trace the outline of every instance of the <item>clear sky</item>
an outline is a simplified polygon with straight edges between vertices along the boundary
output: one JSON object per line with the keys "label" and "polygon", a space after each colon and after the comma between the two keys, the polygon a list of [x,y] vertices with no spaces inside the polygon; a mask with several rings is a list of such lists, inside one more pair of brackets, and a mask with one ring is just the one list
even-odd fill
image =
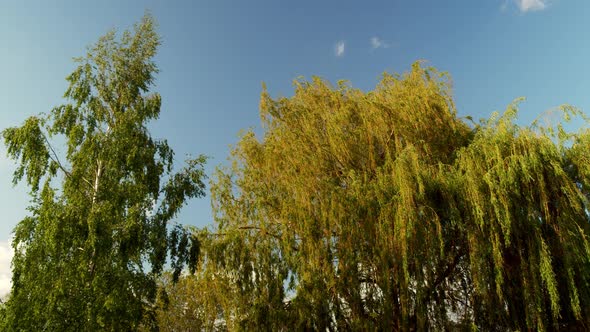
{"label": "clear sky", "polygon": [[[229,152],[229,145],[236,142],[240,129],[259,127],[258,102],[262,82],[266,82],[273,96],[289,96],[292,92],[292,79],[316,75],[333,82],[344,78],[363,90],[373,89],[383,71],[400,72],[408,70],[412,62],[422,59],[441,70],[450,72],[453,80],[455,99],[460,115],[471,115],[476,119],[489,116],[492,111],[501,110],[516,97],[527,96],[527,101],[521,107],[520,122],[526,124],[543,111],[563,103],[570,103],[590,113],[590,39],[590,2],[586,0],[474,0],[300,1],[196,1],[18,1],[0,0],[0,128],[19,125],[28,116],[49,110],[63,101],[61,97],[66,88],[65,78],[74,68],[71,57],[83,55],[86,47],[111,28],[126,29],[140,19],[147,8],[157,18],[163,42],[156,60],[160,69],[155,90],[163,96],[162,118],[153,124],[153,136],[166,138],[175,150],[179,163],[188,154],[203,153],[211,157],[207,169],[210,174],[215,166],[225,162]],[[8,286],[10,254],[7,244],[12,229],[25,214],[28,200],[26,187],[12,187],[11,176],[14,166],[7,159],[3,145],[0,154],[0,294]],[[182,223],[204,226],[212,223],[209,197],[190,202],[178,219]]]}

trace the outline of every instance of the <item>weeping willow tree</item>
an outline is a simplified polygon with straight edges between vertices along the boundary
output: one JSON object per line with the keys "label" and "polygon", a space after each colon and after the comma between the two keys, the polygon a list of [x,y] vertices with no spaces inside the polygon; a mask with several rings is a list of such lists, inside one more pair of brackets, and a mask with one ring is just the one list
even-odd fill
{"label": "weeping willow tree", "polygon": [[[590,132],[568,133],[560,123],[547,126],[538,121],[527,127],[516,126],[517,103],[477,125],[468,125],[456,112],[447,75],[417,63],[404,75],[386,75],[374,90],[366,93],[341,82],[334,87],[322,80],[296,81],[293,97],[272,99],[264,88],[259,106],[265,131],[260,139],[252,132],[244,133],[232,154],[232,166],[220,169],[211,188],[216,227],[200,234],[205,252],[198,273],[190,279],[203,290],[200,311],[212,328],[223,322],[228,329],[401,330],[450,329],[521,330],[590,329],[590,248],[587,237],[590,232],[588,205],[590,182]],[[559,108],[565,120],[582,114],[571,106]]]}

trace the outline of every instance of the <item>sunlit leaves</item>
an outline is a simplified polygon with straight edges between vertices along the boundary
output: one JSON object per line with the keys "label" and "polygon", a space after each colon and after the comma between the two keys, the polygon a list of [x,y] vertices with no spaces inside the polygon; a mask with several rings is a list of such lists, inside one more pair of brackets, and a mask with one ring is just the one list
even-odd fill
{"label": "sunlit leaves", "polygon": [[[293,97],[273,99],[264,86],[259,107],[265,131],[262,139],[247,131],[233,150],[231,167],[219,170],[212,186],[212,201],[217,224],[214,233],[202,233],[204,256],[197,280],[224,290],[211,295],[229,328],[312,329],[372,330],[445,329],[467,328],[517,330],[579,327],[588,324],[590,255],[588,249],[589,132],[568,132],[559,120],[548,126],[535,122],[529,127],[517,126],[518,99],[505,110],[471,127],[456,115],[448,76],[417,63],[404,75],[385,75],[375,90],[365,93],[341,81],[335,87],[318,78],[295,81]],[[564,106],[556,111],[566,119],[584,116],[574,107]]]}

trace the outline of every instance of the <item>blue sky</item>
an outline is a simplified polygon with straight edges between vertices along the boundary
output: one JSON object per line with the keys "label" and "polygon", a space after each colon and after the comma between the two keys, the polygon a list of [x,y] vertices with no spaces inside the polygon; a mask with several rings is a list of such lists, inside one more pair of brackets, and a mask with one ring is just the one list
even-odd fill
{"label": "blue sky", "polygon": [[[160,70],[155,89],[164,97],[161,119],[152,125],[154,136],[167,138],[176,151],[179,163],[188,154],[204,153],[211,157],[207,169],[210,174],[215,166],[225,162],[229,152],[229,145],[236,142],[240,129],[259,127],[258,102],[262,82],[266,82],[272,95],[287,96],[292,92],[291,81],[299,76],[317,75],[333,82],[342,79],[350,80],[353,86],[366,90],[373,89],[383,71],[400,72],[408,70],[412,62],[422,59],[441,70],[451,72],[458,113],[476,118],[487,117],[492,111],[501,110],[516,97],[527,96],[527,101],[521,106],[520,123],[528,123],[541,112],[563,103],[569,103],[590,112],[590,42],[587,37],[590,30],[590,2],[579,0],[517,0],[295,1],[0,1],[0,128],[18,125],[28,116],[49,110],[62,102],[61,97],[66,88],[65,78],[75,67],[70,58],[84,54],[86,47],[111,28],[122,30],[131,26],[148,8],[158,20],[163,41],[157,60]],[[12,229],[24,215],[28,199],[26,187],[11,186],[11,174],[14,168],[0,147],[0,160],[0,293],[8,274],[10,252],[6,247]],[[211,224],[209,197],[192,201],[179,217],[179,222],[201,226]]]}

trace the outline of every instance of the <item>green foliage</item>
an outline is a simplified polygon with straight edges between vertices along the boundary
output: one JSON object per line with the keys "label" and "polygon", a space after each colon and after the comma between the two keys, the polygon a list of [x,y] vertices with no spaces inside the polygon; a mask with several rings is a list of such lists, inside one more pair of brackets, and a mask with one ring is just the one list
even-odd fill
{"label": "green foliage", "polygon": [[[472,127],[457,117],[447,76],[417,63],[404,75],[385,75],[375,90],[365,93],[341,82],[335,88],[320,79],[296,82],[293,97],[274,100],[263,90],[260,106],[262,120],[266,130],[259,140],[252,131],[244,134],[232,153],[232,166],[220,169],[211,187],[216,229],[199,233],[204,254],[196,274],[186,279],[202,292],[201,319],[226,323],[228,330],[413,330],[436,329],[522,330],[588,329],[590,301],[589,191],[590,181],[590,132],[568,133],[561,126],[516,126],[517,101],[503,113]],[[581,114],[574,108],[562,107],[566,119]]]}
{"label": "green foliage", "polygon": [[[67,78],[69,85],[64,97],[70,102],[57,107],[48,114],[29,118],[21,127],[5,129],[2,133],[9,155],[18,162],[13,182],[25,181],[31,190],[30,215],[20,222],[14,230],[13,288],[3,313],[6,319],[4,330],[25,331],[88,331],[99,330],[120,331],[136,329],[142,321],[155,328],[156,279],[162,272],[168,253],[172,256],[172,265],[177,276],[185,264],[194,265],[199,245],[191,234],[179,226],[168,232],[168,225],[187,199],[204,195],[204,156],[191,159],[179,173],[172,173],[174,154],[166,141],[152,138],[147,128],[149,121],[159,118],[161,103],[161,95],[149,92],[158,69],[152,60],[160,43],[153,18],[147,14],[131,31],[125,31],[119,40],[114,32],[109,32],[90,48],[86,56],[76,59],[78,66]],[[54,141],[66,143],[63,151],[54,148]]]}
{"label": "green foliage", "polygon": [[212,300],[217,298],[214,293],[216,290],[212,287],[214,280],[201,279],[190,275],[184,275],[175,283],[171,274],[164,274],[160,281],[163,291],[158,298],[157,318],[161,332],[200,331],[225,331],[223,320],[219,319],[220,312],[216,302]]}

